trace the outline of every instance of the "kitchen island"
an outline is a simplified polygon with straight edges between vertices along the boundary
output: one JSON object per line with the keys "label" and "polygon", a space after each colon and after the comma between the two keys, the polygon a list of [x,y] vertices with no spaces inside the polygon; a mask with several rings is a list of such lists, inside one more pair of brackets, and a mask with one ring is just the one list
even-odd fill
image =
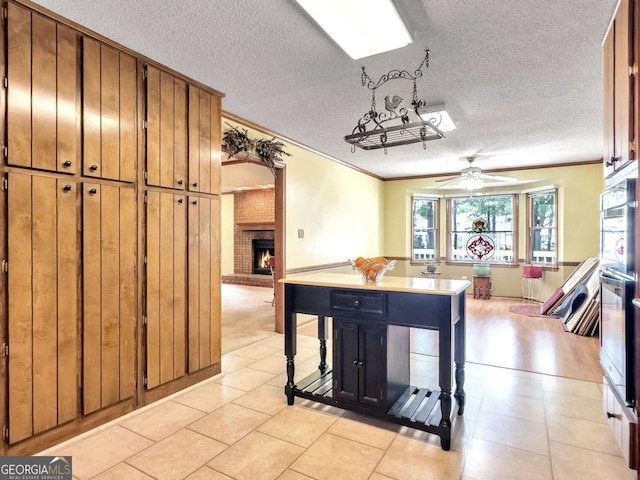
{"label": "kitchen island", "polygon": [[[470,285],[470,281],[385,276],[379,283],[364,282],[357,274],[309,273],[289,276],[281,281],[284,285],[284,325],[287,380],[285,388],[288,404],[292,405],[296,396],[369,415],[439,435],[443,450],[450,450],[452,412],[464,414],[465,310],[465,291]],[[439,331],[438,391],[410,384],[410,328],[430,329]],[[319,369],[296,384],[294,380],[297,343],[297,313],[314,315],[318,317]],[[333,351],[332,366],[327,363],[327,317],[333,318]],[[456,388],[452,399],[453,367],[454,362]]]}

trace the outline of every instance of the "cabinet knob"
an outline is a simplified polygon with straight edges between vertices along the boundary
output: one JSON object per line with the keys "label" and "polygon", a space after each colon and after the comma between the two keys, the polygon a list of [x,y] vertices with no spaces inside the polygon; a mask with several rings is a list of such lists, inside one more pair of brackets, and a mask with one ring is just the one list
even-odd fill
{"label": "cabinet knob", "polygon": [[198,185],[197,181],[196,183],[195,181],[192,185],[194,186],[192,187],[197,187]]}
{"label": "cabinet knob", "polygon": [[613,413],[607,411],[606,414],[608,419],[612,419],[613,418],[615,419],[620,418],[620,415]]}
{"label": "cabinet knob", "polygon": [[94,164],[95,165],[92,165],[88,168],[92,171],[97,171],[98,167],[98,166]]}
{"label": "cabinet knob", "polygon": [[192,202],[193,205],[197,205],[197,200],[195,200],[193,201]]}
{"label": "cabinet knob", "polygon": [[356,359],[354,360],[353,360],[352,364],[355,366],[359,365],[358,364],[358,360]]}
{"label": "cabinet knob", "polygon": [[360,361],[356,359],[357,360],[353,360],[353,365],[359,368],[364,366],[364,361]]}
{"label": "cabinet knob", "polygon": [[89,194],[92,195],[93,195],[97,194],[97,190],[96,188],[92,188],[89,190]]}
{"label": "cabinet knob", "polygon": [[177,203],[178,202],[180,204],[184,203],[183,202],[183,199],[178,199]]}
{"label": "cabinet knob", "polygon": [[609,167],[614,166],[616,162],[620,160],[620,157],[616,157],[612,156],[609,161],[606,162],[606,166]]}
{"label": "cabinet knob", "polygon": [[359,307],[359,300],[355,300],[354,303],[354,307],[357,307],[355,308]]}
{"label": "cabinet knob", "polygon": [[65,167],[70,167],[72,166],[72,162],[69,160],[68,160],[63,163],[64,168]]}
{"label": "cabinet knob", "polygon": [[183,180],[178,180],[177,183],[179,185],[183,185],[184,181],[183,183]]}
{"label": "cabinet knob", "polygon": [[67,192],[72,190],[72,189],[71,185],[65,185],[63,188],[64,191],[68,191]]}

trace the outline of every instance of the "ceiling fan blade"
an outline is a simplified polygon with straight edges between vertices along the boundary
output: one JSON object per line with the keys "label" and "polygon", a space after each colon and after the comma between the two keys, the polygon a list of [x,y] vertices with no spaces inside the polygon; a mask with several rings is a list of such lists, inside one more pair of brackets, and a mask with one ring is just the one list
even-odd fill
{"label": "ceiling fan blade", "polygon": [[440,181],[441,182],[446,182],[436,187],[437,189],[450,185],[461,182],[464,178],[457,176],[459,177],[450,177],[447,179],[436,180],[436,182]]}
{"label": "ceiling fan blade", "polygon": [[454,176],[452,177],[447,177],[440,179],[435,180],[436,183],[445,182],[450,181],[448,180],[453,180],[460,179],[460,176]]}
{"label": "ceiling fan blade", "polygon": [[501,181],[507,182],[510,181],[514,181],[518,179],[516,177],[485,174],[480,173],[482,174],[479,174],[479,178],[488,180]]}

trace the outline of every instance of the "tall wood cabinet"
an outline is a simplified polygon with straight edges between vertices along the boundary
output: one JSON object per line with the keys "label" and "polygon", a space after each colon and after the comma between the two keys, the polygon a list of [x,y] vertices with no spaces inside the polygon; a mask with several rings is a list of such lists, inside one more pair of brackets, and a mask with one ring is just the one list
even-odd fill
{"label": "tall wood cabinet", "polygon": [[188,263],[189,269],[188,284],[188,324],[189,328],[188,343],[189,347],[188,370],[192,372],[205,368],[217,362],[221,355],[221,330],[219,310],[221,303],[220,282],[220,236],[219,229],[212,226],[220,224],[220,198],[200,198],[191,196],[189,200],[188,223]]}
{"label": "tall wood cabinet", "polygon": [[219,363],[221,354],[220,335],[220,201],[217,195],[220,191],[220,155],[219,150],[221,126],[219,96],[184,81],[169,72],[147,65],[144,70],[147,103],[146,126],[145,198],[146,204],[146,314],[145,326],[146,369],[144,382],[148,390]]}
{"label": "tall wood cabinet", "polygon": [[186,238],[187,234],[186,217],[186,199],[184,195],[164,192],[148,192],[146,202],[146,270],[146,366],[147,388],[152,388],[186,375],[186,297],[187,285]]}
{"label": "tall wood cabinet", "polygon": [[9,441],[15,443],[73,419],[77,417],[78,385],[79,332],[77,326],[78,274],[77,203],[79,196],[76,182],[72,179],[60,179],[23,172],[8,175],[8,256],[11,267],[8,271],[8,346],[10,356],[8,367],[8,412],[10,420]]}
{"label": "tall wood cabinet", "polygon": [[6,384],[7,400],[0,400],[0,423],[5,435],[0,454],[30,454],[220,371],[220,106],[221,94],[156,65],[139,55],[79,27],[21,0],[8,2],[6,29],[6,103],[6,132],[0,204],[3,213],[0,240],[3,282],[0,296],[6,299],[7,317],[0,315],[1,358],[0,380]]}
{"label": "tall wood cabinet", "polygon": [[87,414],[133,396],[134,383],[133,358],[136,294],[135,261],[136,253],[136,219],[134,190],[128,186],[117,186],[84,182],[82,196],[82,220],[83,330],[83,413]]}
{"label": "tall wood cabinet", "polygon": [[632,30],[633,24],[630,6],[631,0],[620,0],[616,13],[603,43],[603,89],[604,111],[604,143],[603,162],[604,176],[611,181],[615,181],[623,170],[627,170],[630,165],[635,162],[637,148],[636,144],[634,106],[634,84],[636,75],[632,52]]}

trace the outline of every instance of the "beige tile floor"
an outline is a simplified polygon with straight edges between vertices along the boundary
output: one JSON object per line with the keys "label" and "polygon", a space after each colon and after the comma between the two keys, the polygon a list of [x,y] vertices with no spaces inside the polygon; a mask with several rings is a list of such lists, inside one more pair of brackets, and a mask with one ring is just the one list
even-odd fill
{"label": "beige tile floor", "polygon": [[[41,454],[73,455],[74,478],[107,480],[180,479],[198,480],[225,479],[299,479],[444,480],[583,479],[632,480],[631,470],[626,469],[601,409],[601,384],[467,363],[467,408],[464,416],[456,419],[451,452],[442,451],[437,437],[416,430],[356,415],[350,412],[299,399],[289,408],[282,390],[285,380],[282,335],[275,334],[253,345],[223,356],[222,373],[186,390],[52,448]],[[295,377],[301,378],[317,367],[317,339],[300,335]],[[412,353],[412,381],[433,384],[436,358]]]}

